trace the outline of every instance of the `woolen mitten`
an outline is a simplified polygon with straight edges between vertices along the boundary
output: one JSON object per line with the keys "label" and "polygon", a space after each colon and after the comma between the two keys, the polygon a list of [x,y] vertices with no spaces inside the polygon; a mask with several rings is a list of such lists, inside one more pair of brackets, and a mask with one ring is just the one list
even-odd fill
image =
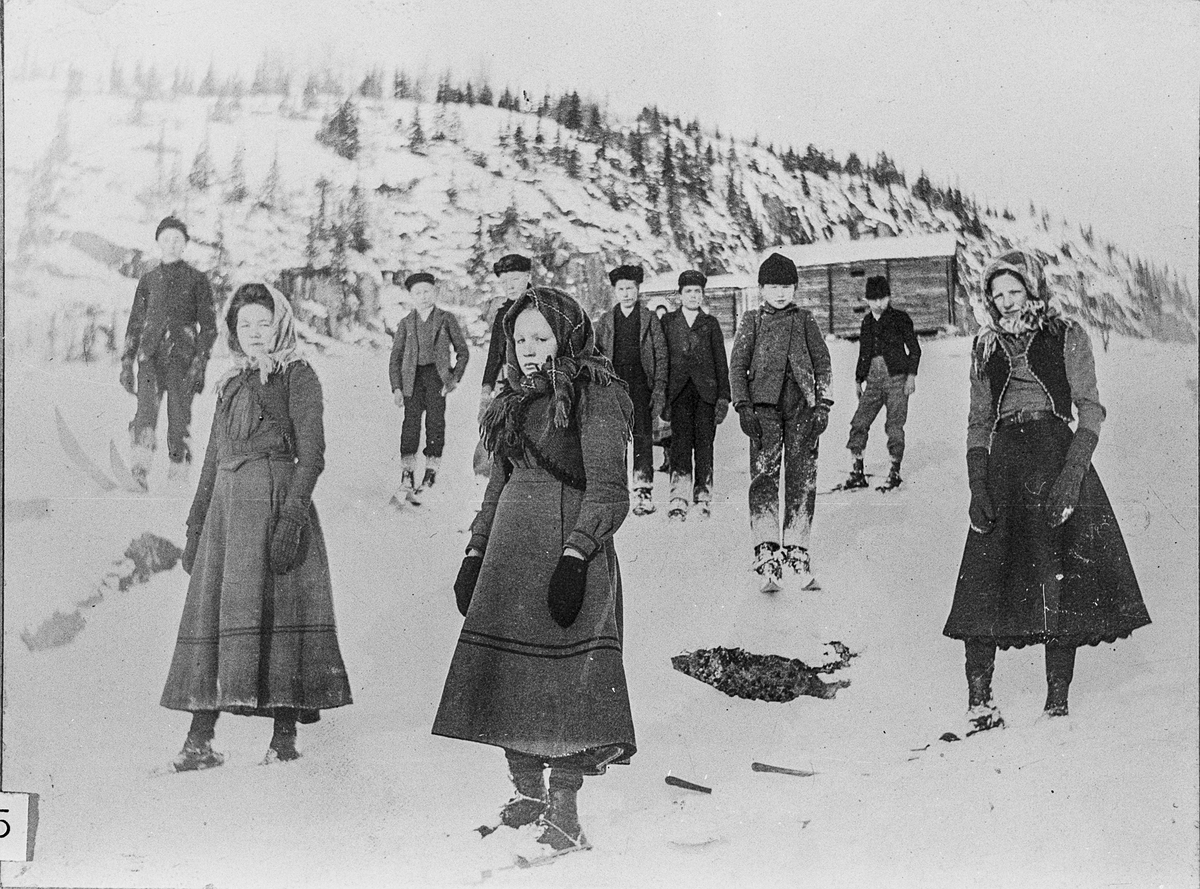
{"label": "woolen mitten", "polygon": [[720,425],[727,417],[730,404],[727,399],[718,399],[715,405],[714,416],[715,424]]}
{"label": "woolen mitten", "polygon": [[562,555],[550,580],[547,597],[547,602],[550,613],[555,622],[565,629],[570,627],[576,619],[582,606],[586,585],[586,578],[588,565],[586,561],[572,556]]}
{"label": "woolen mitten", "polygon": [[136,387],[134,367],[134,359],[130,358],[126,358],[122,360],[122,367],[119,378],[120,385],[131,395],[136,395]]}
{"label": "woolen mitten", "polygon": [[190,575],[193,569],[198,549],[198,545],[202,530],[202,526],[196,526],[188,525],[187,530],[186,544],[181,557],[181,564],[186,574]]}
{"label": "woolen mitten", "polygon": [[813,410],[811,427],[814,435],[820,435],[827,429],[829,421],[829,412],[832,402],[827,399],[819,399]]}
{"label": "woolen mitten", "polygon": [[454,590],[458,609],[464,618],[468,611],[484,557],[467,555],[463,560],[454,583]]}
{"label": "woolen mitten", "polygon": [[1098,443],[1098,436],[1091,430],[1082,428],[1077,430],[1066,455],[1063,468],[1051,489],[1046,505],[1046,520],[1050,527],[1056,527],[1062,524],[1071,516],[1078,504],[1080,487],[1090,465],[1093,452]]}
{"label": "woolen mitten", "polygon": [[270,567],[274,574],[286,574],[302,563],[306,554],[307,509],[298,503],[288,502],[281,509],[273,531],[270,549]]}
{"label": "woolen mitten", "polygon": [[987,534],[993,529],[996,516],[996,512],[988,488],[988,470],[990,457],[987,449],[980,447],[969,448],[967,455],[968,477],[971,493],[969,516],[972,528],[978,533]]}
{"label": "woolen mitten", "polygon": [[761,424],[751,403],[745,402],[734,406],[739,416],[739,424],[744,434],[751,439],[756,441],[760,439],[762,435]]}

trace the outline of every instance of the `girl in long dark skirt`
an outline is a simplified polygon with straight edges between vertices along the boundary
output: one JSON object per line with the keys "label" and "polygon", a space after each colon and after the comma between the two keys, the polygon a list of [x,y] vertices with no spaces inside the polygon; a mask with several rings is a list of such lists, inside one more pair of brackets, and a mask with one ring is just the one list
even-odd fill
{"label": "girl in long dark skirt", "polygon": [[[969,692],[968,733],[1004,725],[990,692],[996,649],[1044,644],[1047,690],[1044,712],[1047,717],[1066,716],[1077,647],[1120,639],[1150,622],[1117,520],[1091,461],[1105,411],[1099,400],[1090,341],[1083,328],[1053,311],[1042,266],[1034,254],[1016,251],[995,258],[985,270],[982,293],[989,316],[973,345],[967,458],[971,495],[969,531],[951,611],[943,634],[964,641]],[[1072,405],[1079,416],[1076,430],[1071,431]]]}
{"label": "girl in long dark skirt", "polygon": [[235,366],[217,385],[218,400],[199,484],[189,516],[183,567],[191,576],[174,654],[161,702],[164,707],[192,712],[192,725],[174,767],[182,771],[220,766],[224,758],[211,745],[218,712],[267,716],[275,721],[266,761],[297,759],[296,724],[316,722],[320,710],[352,703],[336,633],[326,547],[311,494],[325,463],[322,388],[311,366],[298,355],[293,313],[285,297],[263,284],[246,284],[236,291],[222,316]]}
{"label": "girl in long dark skirt", "polygon": [[[542,827],[538,841],[560,851],[588,847],[577,817],[576,796],[585,775],[601,775],[610,762],[628,762],[636,747],[622,659],[622,591],[613,537],[630,509],[624,459],[632,421],[632,403],[608,360],[596,351],[590,319],[572,298],[554,288],[528,288],[504,316],[507,345],[506,383],[482,419],[483,442],[494,460],[483,502],[455,587],[458,607],[466,618],[449,671],[432,733],[503,747],[516,794],[501,811],[501,822],[513,828],[536,822]],[[542,773],[549,767],[549,794]]]}

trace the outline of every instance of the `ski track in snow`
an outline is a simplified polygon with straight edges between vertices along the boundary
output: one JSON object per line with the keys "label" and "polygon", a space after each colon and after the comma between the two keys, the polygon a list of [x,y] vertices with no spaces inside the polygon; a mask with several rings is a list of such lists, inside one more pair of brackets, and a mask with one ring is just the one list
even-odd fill
{"label": "ski track in snow", "polygon": [[[1101,397],[1110,411],[1095,461],[1120,519],[1154,624],[1119,643],[1080,652],[1069,721],[1036,723],[1045,690],[1041,648],[1000,653],[995,687],[1010,728],[953,745],[936,741],[966,710],[961,645],[941,637],[967,526],[964,448],[969,340],[928,340],[910,413],[904,486],[885,496],[872,491],[819,497],[811,551],[821,593],[760,595],[749,577],[746,444],[733,417],[719,429],[713,518],[679,525],[666,520],[666,479],[658,475],[655,516],[628,519],[616,538],[626,593],[626,667],[640,748],[632,763],[584,783],[579,812],[594,849],[541,869],[497,873],[488,883],[501,886],[1011,885],[1016,886],[1195,885],[1197,880],[1197,429],[1192,348],[1123,340],[1097,355]],[[475,351],[464,385],[449,399],[449,437],[437,495],[417,512],[395,513],[385,505],[398,480],[398,417],[386,385],[386,354],[343,349],[314,359],[326,395],[327,467],[314,495],[327,533],[341,643],[356,701],[301,729],[298,763],[260,767],[270,732],[268,721],[221,717],[215,742],[228,764],[199,774],[150,777],[175,756],[188,718],[158,706],[187,586],[180,568],[85,609],[87,627],[66,647],[31,654],[18,637],[57,610],[71,611],[133,537],[148,529],[180,542],[194,484],[168,487],[160,448],[148,496],[97,493],[67,464],[56,439],[52,407],[57,403],[87,451],[101,462],[110,437],[123,444],[134,403],[117,385],[117,365],[10,364],[6,369],[5,497],[48,499],[48,511],[5,525],[5,788],[41,794],[35,863],[0,865],[5,886],[457,886],[479,881],[481,870],[505,865],[524,838],[506,829],[482,841],[472,829],[492,819],[509,792],[501,751],[429,735],[459,626],[451,586],[482,489],[469,472],[483,354]],[[831,701],[802,697],[786,705],[733,699],[670,669],[671,655],[717,644],[816,661],[830,639],[844,642],[861,655],[836,676],[853,682]],[[843,445],[853,407],[853,343],[833,342],[835,404],[820,458],[819,489],[840,481],[850,464]],[[198,461],[213,410],[212,386],[195,404]],[[868,470],[887,468],[881,419],[868,448]],[[754,760],[817,772],[804,778],[751,772]],[[704,796],[665,785],[668,773],[714,788]]]}

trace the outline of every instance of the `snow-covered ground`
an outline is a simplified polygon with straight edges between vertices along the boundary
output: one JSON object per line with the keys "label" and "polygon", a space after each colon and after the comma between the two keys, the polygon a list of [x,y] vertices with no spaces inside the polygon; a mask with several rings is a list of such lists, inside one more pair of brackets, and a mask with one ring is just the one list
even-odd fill
{"label": "snow-covered ground", "polygon": [[[718,431],[715,511],[710,521],[668,525],[660,475],[655,516],[629,519],[616,538],[626,589],[626,665],[640,750],[630,766],[587,781],[580,797],[581,818],[595,849],[539,870],[495,873],[496,886],[1195,886],[1197,882],[1198,654],[1196,357],[1192,348],[1117,339],[1098,359],[1101,393],[1110,413],[1094,460],[1117,511],[1154,623],[1125,641],[1080,652],[1069,719],[1038,723],[1044,689],[1041,648],[1000,655],[995,690],[1010,727],[957,745],[936,741],[966,710],[961,646],[941,636],[967,525],[964,448],[968,341],[929,340],[909,418],[905,484],[898,492],[838,494],[818,498],[812,554],[824,591],[762,596],[748,583],[747,447],[732,418]],[[51,410],[57,404],[88,450],[103,462],[110,437],[123,445],[134,402],[118,388],[116,365],[16,364],[6,366],[4,478],[8,503],[46,498],[40,517],[5,521],[4,788],[41,794],[35,862],[0,866],[5,886],[458,886],[509,860],[510,831],[482,840],[471,828],[491,820],[509,793],[503,757],[496,749],[433,737],[429,731],[460,623],[451,588],[479,490],[469,471],[482,354],[475,354],[465,385],[451,398],[442,496],[416,514],[396,514],[385,505],[397,477],[398,416],[386,387],[386,354],[348,349],[314,359],[326,393],[328,468],[316,490],[330,549],[340,636],[356,702],[300,730],[301,761],[261,768],[270,728],[267,721],[222,717],[215,745],[228,755],[224,768],[191,775],[150,776],[179,750],[188,718],[158,706],[187,584],[181,568],[85,608],[86,628],[66,647],[30,653],[19,634],[84,600],[131,539],[147,529],[181,542],[191,488],[169,488],[158,465],[152,496],[101,495],[65,464]],[[732,699],[671,669],[671,655],[717,644],[815,660],[830,639],[858,653],[836,698],[777,704]],[[821,456],[819,485],[827,489],[845,473],[855,345],[833,342],[836,402]],[[214,405],[211,390],[197,401],[195,432],[202,447]],[[810,779],[752,772],[754,760],[817,772]],[[868,448],[869,470],[887,469],[880,420]],[[667,786],[670,774],[713,787],[706,796]]]}

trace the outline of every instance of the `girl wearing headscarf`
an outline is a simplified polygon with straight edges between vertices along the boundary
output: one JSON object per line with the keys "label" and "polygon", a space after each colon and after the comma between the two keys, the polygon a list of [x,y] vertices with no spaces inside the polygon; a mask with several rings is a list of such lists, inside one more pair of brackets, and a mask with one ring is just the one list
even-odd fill
{"label": "girl wearing headscarf", "polygon": [[[458,608],[466,618],[449,670],[432,733],[503,747],[516,794],[501,811],[501,823],[513,827],[536,823],[542,828],[538,840],[557,852],[589,848],[577,817],[576,796],[585,775],[600,775],[611,762],[628,762],[636,747],[622,658],[622,588],[613,537],[630,509],[624,459],[632,424],[632,402],[609,361],[596,351],[591,322],[575,300],[554,288],[529,287],[504,316],[507,351],[505,383],[482,419],[481,436],[493,462],[488,485],[455,586]],[[549,794],[542,772],[549,767]]]}
{"label": "girl wearing headscarf", "polygon": [[324,466],[323,396],[315,371],[298,353],[293,310],[281,293],[263,283],[239,286],[222,313],[234,366],[217,384],[218,399],[198,488],[188,517],[183,566],[191,577],[172,662],[161,701],[163,707],[192,712],[191,729],[173,767],[183,771],[219,766],[224,758],[211,747],[218,712],[272,717],[275,724],[266,762],[296,760],[296,724],[316,722],[320,710],[351,704],[348,680],[337,640],[326,546],[312,499],[313,488]]}
{"label": "girl wearing headscarf", "polygon": [[[1099,399],[1091,342],[1081,326],[1054,311],[1041,262],[1032,252],[1012,251],[992,260],[984,272],[982,297],[987,314],[972,351],[967,463],[971,494],[969,530],[945,635],[965,642],[969,702],[967,734],[1005,724],[990,692],[996,650],[1044,644],[1047,694],[1043,713],[1048,717],[1066,716],[1077,647],[1113,642],[1150,622],[1117,520],[1091,460],[1106,412]],[[1073,410],[1078,423],[1072,432]]]}

